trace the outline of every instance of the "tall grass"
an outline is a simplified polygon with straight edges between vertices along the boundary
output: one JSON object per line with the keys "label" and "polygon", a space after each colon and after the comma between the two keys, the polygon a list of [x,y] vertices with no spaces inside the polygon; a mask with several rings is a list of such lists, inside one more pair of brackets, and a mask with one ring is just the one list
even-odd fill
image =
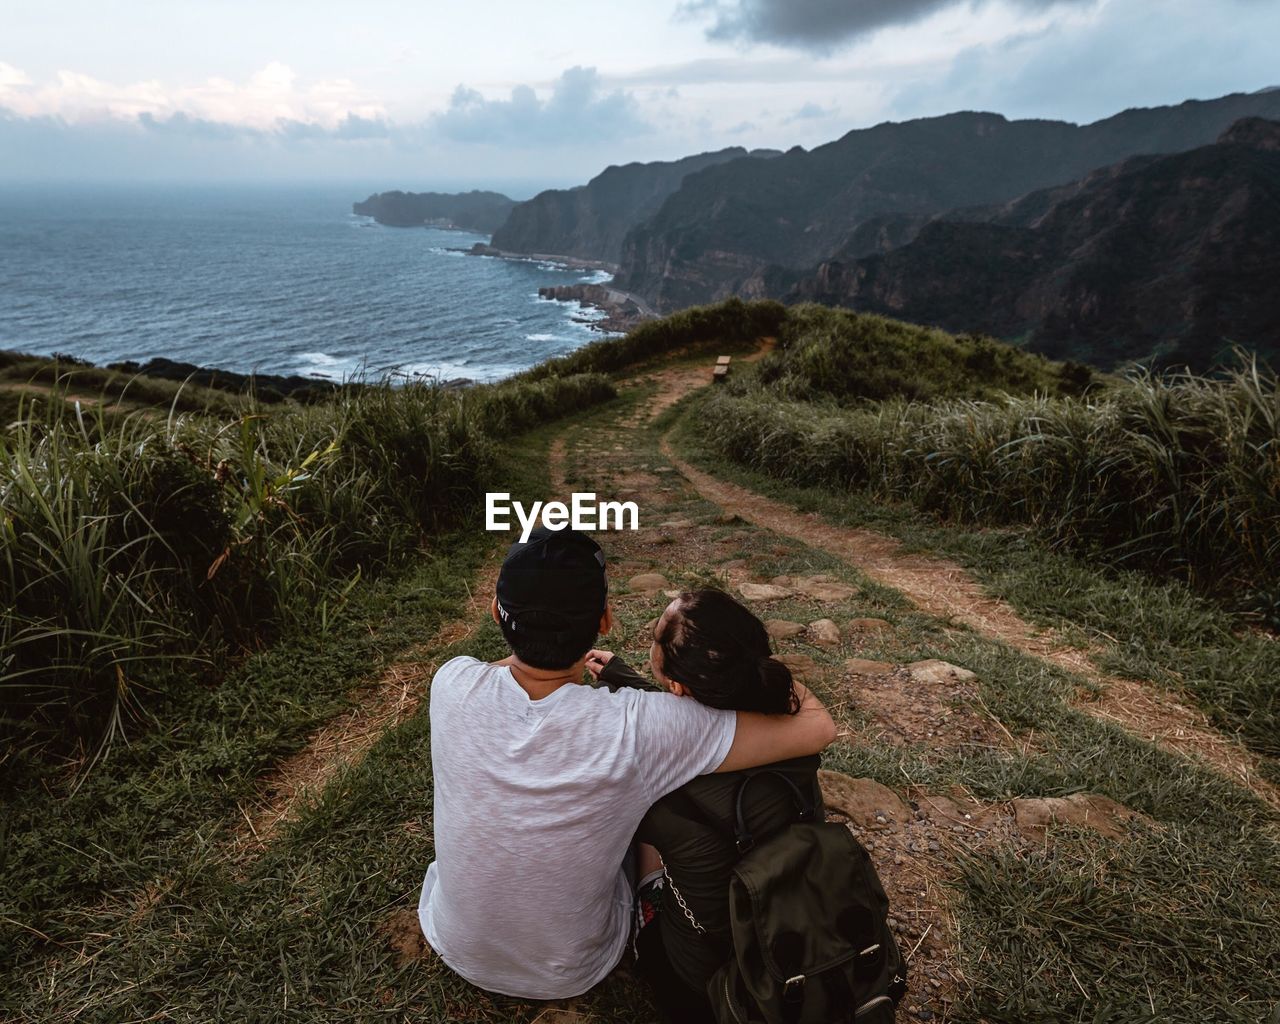
{"label": "tall grass", "polygon": [[1080,395],[1096,382],[1091,369],[1080,364],[1055,362],[989,338],[967,335],[955,336],[938,329],[906,323],[879,316],[808,304],[790,308],[778,334],[779,346],[759,363],[758,379],[780,397],[795,400],[829,399],[845,404],[891,399],[990,398],[1003,394]]}
{"label": "tall grass", "polygon": [[886,402],[845,410],[826,403],[785,402],[761,386],[711,396],[698,413],[707,443],[719,454],[786,480],[864,490],[884,500],[909,502],[951,520],[995,524],[1031,524],[1054,541],[1090,551],[1111,563],[1182,575],[1193,583],[1238,598],[1247,592],[1254,608],[1273,607],[1280,588],[1280,387],[1274,374],[1244,360],[1223,379],[1137,374],[1091,398],[1008,397],[993,401]]}
{"label": "tall grass", "polygon": [[623,337],[595,342],[564,356],[548,360],[519,375],[516,380],[537,381],[552,377],[593,372],[610,373],[650,358],[680,349],[712,342],[723,344],[754,341],[758,338],[777,335],[789,318],[787,309],[776,301],[764,300],[745,302],[735,297],[715,305],[693,307],[656,320],[647,321],[629,332]]}
{"label": "tall grass", "polygon": [[121,415],[97,405],[90,412],[52,396],[19,408],[0,434],[0,739],[30,744],[68,738],[100,750],[145,706],[146,692],[189,683],[198,670],[211,671],[238,651],[255,646],[285,626],[325,620],[359,575],[378,571],[407,557],[436,532],[475,514],[493,472],[495,445],[502,437],[614,396],[612,385],[600,375],[583,375],[452,390],[424,380],[346,387],[328,401],[305,406],[239,401],[230,416],[180,412],[181,402]]}

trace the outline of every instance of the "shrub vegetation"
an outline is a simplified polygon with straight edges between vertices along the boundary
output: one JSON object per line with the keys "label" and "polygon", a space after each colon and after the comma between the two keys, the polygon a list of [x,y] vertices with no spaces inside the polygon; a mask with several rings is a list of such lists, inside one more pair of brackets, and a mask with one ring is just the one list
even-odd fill
{"label": "shrub vegetation", "polygon": [[789,310],[777,332],[778,346],[760,362],[757,380],[778,396],[794,400],[830,399],[844,405],[898,398],[921,401],[943,398],[989,398],[1004,394],[1079,395],[1096,382],[1090,368],[1077,363],[1059,363],[988,338],[970,335],[954,336],[940,330],[808,303]]}
{"label": "shrub vegetation", "polygon": [[[221,670],[228,659],[292,626],[326,621],[357,577],[395,565],[436,533],[473,515],[491,475],[496,440],[613,396],[613,385],[600,374],[575,374],[455,390],[426,381],[351,385],[322,402],[263,405],[252,398],[215,393],[190,397],[179,384],[147,381],[120,383],[108,373],[96,405],[63,401],[70,384],[85,387],[85,367],[58,377],[55,363],[40,363],[27,379],[52,383],[48,391],[8,390],[0,450],[0,737],[17,744],[110,741],[151,694]],[[163,403],[125,409],[106,404],[120,395]],[[10,359],[7,368],[30,370],[33,360]]]}
{"label": "shrub vegetation", "polygon": [[1257,609],[1274,609],[1280,581],[1280,392],[1275,375],[1249,361],[1219,379],[1137,373],[1081,398],[1010,394],[983,402],[950,398],[925,403],[899,397],[846,409],[830,401],[792,401],[786,376],[748,382],[709,397],[698,412],[705,439],[714,452],[786,480],[860,490],[887,501],[905,501],[952,521],[992,524],[1030,524],[1052,541],[1082,549],[1111,563],[1178,575],[1202,587],[1248,600]]}
{"label": "shrub vegetation", "polygon": [[735,297],[716,305],[693,307],[656,320],[647,321],[620,338],[598,341],[566,355],[541,363],[515,378],[533,381],[559,376],[590,372],[610,373],[653,357],[714,342],[721,345],[754,341],[759,338],[776,336],[790,318],[786,306],[771,300],[745,302]]}

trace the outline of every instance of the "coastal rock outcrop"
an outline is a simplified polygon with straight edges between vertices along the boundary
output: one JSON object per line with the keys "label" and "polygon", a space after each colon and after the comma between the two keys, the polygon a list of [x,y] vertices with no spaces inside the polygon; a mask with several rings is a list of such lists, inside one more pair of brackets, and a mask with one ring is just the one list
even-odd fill
{"label": "coastal rock outcrop", "polygon": [[592,325],[607,331],[625,332],[649,318],[633,297],[604,285],[594,284],[574,284],[540,287],[538,293],[540,297],[560,302],[576,302],[584,306],[602,310],[607,315],[602,319],[592,321]]}
{"label": "coastal rock outcrop", "polygon": [[503,223],[516,203],[508,197],[496,192],[474,190],[466,193],[453,194],[392,191],[372,195],[364,201],[353,203],[352,212],[358,215],[371,217],[380,224],[396,227],[420,227],[424,226],[471,231],[489,235]]}

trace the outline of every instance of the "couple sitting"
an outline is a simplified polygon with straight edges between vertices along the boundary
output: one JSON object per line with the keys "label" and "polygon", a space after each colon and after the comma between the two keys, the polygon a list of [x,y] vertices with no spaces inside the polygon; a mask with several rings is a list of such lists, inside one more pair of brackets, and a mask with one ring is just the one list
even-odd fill
{"label": "couple sitting", "polygon": [[[835,723],[819,701],[770,655],[768,636],[759,618],[717,590],[683,594],[671,602],[656,624],[650,656],[659,692],[595,641],[612,627],[603,554],[595,542],[578,532],[541,530],[511,548],[501,568],[492,612],[513,654],[492,664],[461,656],[443,665],[433,679],[430,703],[436,861],[428,868],[418,909],[426,940],[452,970],[484,990],[530,1000],[562,999],[582,994],[608,975],[632,947],[669,1020],[710,1020],[705,983],[733,954],[729,930],[729,876],[739,855],[734,843],[734,795],[745,771],[769,764],[821,808],[816,779],[819,752],[835,739]],[[758,785],[751,789],[750,821],[762,833],[796,820],[792,786]],[[585,668],[602,686],[581,685]]]}

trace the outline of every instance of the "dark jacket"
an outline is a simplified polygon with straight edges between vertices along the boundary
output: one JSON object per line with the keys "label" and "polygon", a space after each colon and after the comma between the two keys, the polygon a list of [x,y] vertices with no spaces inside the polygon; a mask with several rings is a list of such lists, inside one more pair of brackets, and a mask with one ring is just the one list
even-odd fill
{"label": "dark jacket", "polygon": [[[820,757],[813,755],[753,769],[700,776],[659,800],[644,817],[636,837],[656,847],[663,857],[668,878],[660,921],[662,942],[675,973],[692,989],[701,994],[709,977],[733,954],[729,930],[728,892],[731,872],[739,857],[734,841],[734,800],[743,779],[756,773],[774,771],[785,773],[819,810],[823,803],[817,779]],[[798,819],[792,791],[779,779],[762,779],[752,784],[744,803],[748,825],[757,839]],[[601,673],[600,682],[611,687],[652,685],[614,656]]]}

